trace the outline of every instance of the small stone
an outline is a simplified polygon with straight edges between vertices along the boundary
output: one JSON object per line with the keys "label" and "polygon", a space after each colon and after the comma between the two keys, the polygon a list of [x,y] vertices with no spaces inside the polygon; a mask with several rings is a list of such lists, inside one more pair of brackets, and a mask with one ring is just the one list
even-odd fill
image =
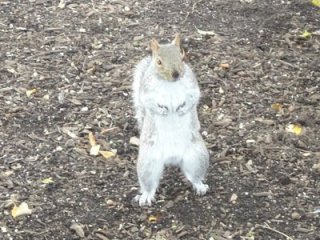
{"label": "small stone", "polygon": [[139,138],[135,137],[131,137],[129,141],[130,144],[132,145],[139,146]]}
{"label": "small stone", "polygon": [[61,146],[57,146],[56,149],[56,151],[62,151],[63,149]]}
{"label": "small stone", "polygon": [[88,111],[88,107],[82,107],[81,110],[83,112],[87,112]]}
{"label": "small stone", "polygon": [[107,205],[109,206],[113,206],[114,205],[114,201],[110,199],[109,198],[106,202]]}
{"label": "small stone", "polygon": [[167,202],[165,206],[166,209],[172,208],[174,205],[174,201],[171,200]]}
{"label": "small stone", "polygon": [[318,163],[313,165],[312,168],[313,170],[320,173],[320,162]]}
{"label": "small stone", "polygon": [[298,220],[302,217],[301,216],[298,212],[293,212],[291,216],[293,218],[291,219]]}
{"label": "small stone", "polygon": [[230,199],[230,202],[235,203],[238,198],[238,196],[234,193],[233,193]]}

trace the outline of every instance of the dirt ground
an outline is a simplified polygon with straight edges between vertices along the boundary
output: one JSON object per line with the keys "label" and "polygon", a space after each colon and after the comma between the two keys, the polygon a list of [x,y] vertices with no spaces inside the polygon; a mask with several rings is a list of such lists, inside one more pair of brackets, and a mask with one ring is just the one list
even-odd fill
{"label": "dirt ground", "polygon": [[[27,0],[18,1],[0,0],[0,239],[8,240],[117,239],[188,239],[224,240],[229,239],[266,240],[271,239],[320,240],[320,9],[305,0],[273,0],[151,1],[93,0],[89,1],[71,0],[67,1]],[[136,63],[148,53],[148,43],[153,36],[162,41],[169,41],[176,32],[180,32],[188,60],[198,78],[202,94],[199,112],[203,133],[211,156],[207,181],[211,191],[203,197],[197,197],[178,169],[167,169],[157,193],[157,202],[151,207],[140,208],[132,200],[138,190],[137,176],[135,168],[138,146],[132,141],[138,134],[131,98],[132,71]],[[116,157],[90,156],[89,132],[93,133],[102,151],[117,151]],[[31,210],[31,214],[13,217],[11,209],[25,201]]]}

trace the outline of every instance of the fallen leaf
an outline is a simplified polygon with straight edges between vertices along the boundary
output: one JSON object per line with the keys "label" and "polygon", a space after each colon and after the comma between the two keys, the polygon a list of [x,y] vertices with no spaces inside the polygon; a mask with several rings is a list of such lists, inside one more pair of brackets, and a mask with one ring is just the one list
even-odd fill
{"label": "fallen leaf", "polygon": [[283,109],[283,105],[280,103],[273,103],[272,105],[271,103],[271,108],[276,111],[279,112]]}
{"label": "fallen leaf", "polygon": [[300,37],[306,39],[311,37],[312,35],[312,33],[307,31],[306,29],[300,36],[299,34]]}
{"label": "fallen leaf", "polygon": [[92,147],[91,145],[90,154],[90,155],[95,156],[97,156],[99,154],[100,146],[101,145],[93,145]]}
{"label": "fallen leaf", "polygon": [[52,177],[51,177],[41,180],[42,183],[47,184],[54,183],[54,180],[53,182]]}
{"label": "fallen leaf", "polygon": [[95,137],[92,132],[89,132],[88,136],[90,145],[93,146],[97,145],[96,142]]}
{"label": "fallen leaf", "polygon": [[152,215],[148,217],[148,221],[151,223],[153,223],[157,222],[157,217]]}
{"label": "fallen leaf", "polygon": [[157,213],[154,215],[150,215],[148,218],[149,223],[154,223],[158,222],[161,217],[161,213]]}
{"label": "fallen leaf", "polygon": [[85,234],[83,228],[80,224],[76,223],[73,223],[70,227],[70,229],[74,230],[79,237],[81,238],[85,237]]}
{"label": "fallen leaf", "polygon": [[301,124],[297,123],[295,124],[290,124],[286,127],[286,131],[292,133],[296,134],[297,135],[301,135],[302,131],[302,127]]}
{"label": "fallen leaf", "polygon": [[201,35],[209,36],[213,36],[217,34],[213,31],[207,31],[201,30],[196,27],[197,32]]}
{"label": "fallen leaf", "polygon": [[37,89],[33,89],[29,90],[26,90],[26,94],[28,98],[29,97],[33,94],[37,92]]}
{"label": "fallen leaf", "polygon": [[319,7],[320,7],[320,0],[312,0],[311,2],[314,6]]}
{"label": "fallen leaf", "polygon": [[100,154],[106,159],[108,159],[115,156],[117,155],[113,152],[109,151],[99,151]]}
{"label": "fallen leaf", "polygon": [[15,218],[22,215],[28,215],[32,213],[31,208],[30,210],[26,202],[22,202],[19,206],[15,205],[14,206],[12,210],[11,211],[11,215]]}

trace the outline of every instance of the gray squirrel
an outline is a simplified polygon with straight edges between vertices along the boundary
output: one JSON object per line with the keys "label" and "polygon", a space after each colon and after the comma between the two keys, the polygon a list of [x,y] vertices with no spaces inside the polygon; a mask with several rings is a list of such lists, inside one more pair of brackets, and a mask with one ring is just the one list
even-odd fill
{"label": "gray squirrel", "polygon": [[140,187],[141,194],[136,196],[134,200],[138,201],[140,206],[146,205],[150,206],[155,199],[154,197],[165,166],[172,165],[180,167],[186,178],[192,183],[193,187],[198,195],[204,195],[209,189],[208,185],[203,183],[209,164],[209,154],[202,137],[200,133],[200,124],[198,119],[197,108],[200,96],[200,90],[196,79],[191,69],[184,61],[184,51],[181,51],[179,34],[177,34],[171,44],[159,44],[156,39],[152,39],[150,46],[152,52],[152,56],[146,57],[140,61],[136,67],[134,74],[133,89],[133,100],[140,132],[140,141],[137,165],[137,171]]}

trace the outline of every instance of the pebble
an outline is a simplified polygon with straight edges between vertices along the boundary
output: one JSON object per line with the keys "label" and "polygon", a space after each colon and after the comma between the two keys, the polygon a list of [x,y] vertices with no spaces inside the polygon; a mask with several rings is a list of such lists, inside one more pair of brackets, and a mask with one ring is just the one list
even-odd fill
{"label": "pebble", "polygon": [[293,212],[291,216],[293,218],[291,219],[298,220],[302,217],[301,216],[298,212]]}
{"label": "pebble", "polygon": [[114,205],[114,201],[110,199],[109,198],[106,202],[107,205],[109,206],[113,206]]}

